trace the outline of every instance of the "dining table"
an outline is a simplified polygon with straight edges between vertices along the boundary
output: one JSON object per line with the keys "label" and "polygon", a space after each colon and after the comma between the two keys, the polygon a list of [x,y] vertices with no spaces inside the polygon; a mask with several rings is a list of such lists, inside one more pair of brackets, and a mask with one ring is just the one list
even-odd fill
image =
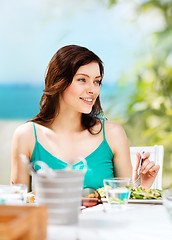
{"label": "dining table", "polygon": [[107,203],[102,204],[82,210],[79,215],[79,219],[78,224],[72,225],[48,225],[47,230],[47,236],[46,240],[112,240],[164,240],[168,240],[172,239],[172,222],[164,205],[160,204],[129,203],[125,208],[111,208]]}

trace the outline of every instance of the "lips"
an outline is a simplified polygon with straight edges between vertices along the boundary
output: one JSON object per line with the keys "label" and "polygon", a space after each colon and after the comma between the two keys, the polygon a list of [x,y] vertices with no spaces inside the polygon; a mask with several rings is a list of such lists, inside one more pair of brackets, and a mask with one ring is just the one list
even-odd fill
{"label": "lips", "polygon": [[88,104],[91,105],[93,104],[93,98],[84,98],[80,97],[80,98],[83,102]]}

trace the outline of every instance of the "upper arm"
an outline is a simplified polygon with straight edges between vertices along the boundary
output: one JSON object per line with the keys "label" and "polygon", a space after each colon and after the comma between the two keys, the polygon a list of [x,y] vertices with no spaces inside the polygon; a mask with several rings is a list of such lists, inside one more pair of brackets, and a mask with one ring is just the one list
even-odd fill
{"label": "upper arm", "polygon": [[28,131],[29,131],[27,124],[23,125],[22,125],[15,130],[12,141],[11,160],[11,182],[15,184],[21,183],[19,184],[26,184],[29,188],[29,172],[27,167],[22,161],[20,157],[20,155],[21,153],[26,155],[29,159],[30,157],[30,147],[29,142],[31,141],[30,136],[31,136]]}
{"label": "upper arm", "polygon": [[124,130],[120,125],[107,121],[106,124],[106,138],[111,148],[114,155],[114,162],[115,170],[117,171],[117,175],[120,177],[127,177],[131,178],[132,176],[132,167],[130,157],[130,152],[128,140],[126,134]]}

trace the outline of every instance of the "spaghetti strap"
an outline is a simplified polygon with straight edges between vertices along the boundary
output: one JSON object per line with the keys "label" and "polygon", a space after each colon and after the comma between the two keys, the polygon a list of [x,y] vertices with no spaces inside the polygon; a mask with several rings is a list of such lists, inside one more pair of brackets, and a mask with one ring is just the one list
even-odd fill
{"label": "spaghetti strap", "polygon": [[41,160],[40,156],[39,143],[37,139],[36,127],[34,121],[33,123],[34,130],[35,136],[35,145],[36,149],[35,147],[36,150],[38,155],[38,159],[36,160]]}
{"label": "spaghetti strap", "polygon": [[35,139],[37,143],[37,137],[35,124],[33,121],[34,132],[35,134]]}
{"label": "spaghetti strap", "polygon": [[105,134],[105,119],[103,119],[103,133],[104,141],[106,139]]}

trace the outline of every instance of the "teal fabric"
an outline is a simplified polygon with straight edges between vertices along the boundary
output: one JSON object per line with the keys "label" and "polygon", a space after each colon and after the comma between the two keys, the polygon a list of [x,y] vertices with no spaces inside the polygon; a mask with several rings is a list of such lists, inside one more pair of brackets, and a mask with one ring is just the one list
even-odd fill
{"label": "teal fabric", "polygon": [[[113,153],[109,145],[106,140],[105,135],[105,130],[104,123],[105,121],[103,119],[103,134],[104,138],[102,142],[98,147],[98,148],[85,158],[87,162],[87,171],[85,175],[84,182],[84,186],[82,187],[91,187],[97,189],[103,187],[103,179],[108,178],[112,178],[116,176],[113,163]],[[40,160],[41,161],[45,162],[48,166],[55,170],[56,169],[62,169],[66,168],[67,164],[67,163],[57,158],[50,153],[38,142],[37,137],[35,125],[34,121],[33,124],[35,136],[35,146],[32,155],[31,160],[34,164],[34,166],[36,170],[38,169],[38,165],[36,165],[36,161]],[[83,165],[83,162],[79,162],[73,165],[74,169],[79,167]]]}

